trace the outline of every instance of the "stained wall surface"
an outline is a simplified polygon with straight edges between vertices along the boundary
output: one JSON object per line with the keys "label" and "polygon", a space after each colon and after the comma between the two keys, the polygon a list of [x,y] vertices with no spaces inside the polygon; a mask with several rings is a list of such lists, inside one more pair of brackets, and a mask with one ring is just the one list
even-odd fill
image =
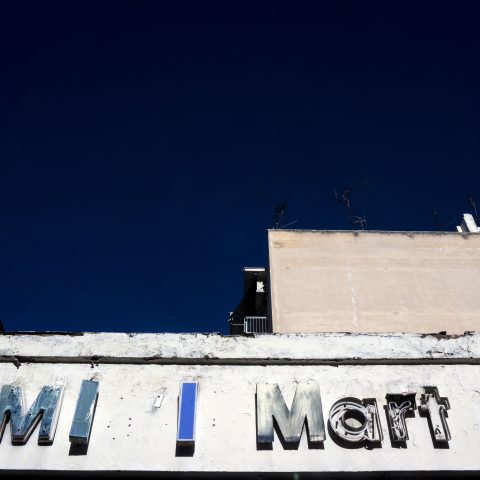
{"label": "stained wall surface", "polygon": [[407,332],[429,333],[436,332],[458,333],[480,330],[480,234],[420,232],[371,232],[270,230],[268,236],[272,325],[274,332]]}
{"label": "stained wall surface", "polygon": [[[155,335],[89,334],[77,336],[0,336],[0,385],[13,384],[22,386],[29,406],[43,385],[63,385],[65,391],[55,438],[51,446],[38,446],[38,428],[26,445],[12,445],[9,424],[0,444],[0,474],[6,471],[147,472],[189,474],[193,472],[217,473],[334,472],[375,472],[434,471],[453,472],[480,471],[480,369],[480,340],[477,334],[455,337],[408,335],[272,335],[238,339],[211,335]],[[319,383],[327,437],[320,448],[310,448],[304,431],[298,448],[285,449],[276,434],[271,449],[259,448],[256,441],[256,387],[258,383],[278,383],[286,403],[290,407],[297,383],[313,381]],[[384,409],[386,393],[417,392],[425,385],[434,386],[450,401],[447,420],[452,439],[443,448],[435,448],[427,420],[417,412],[407,420],[409,440],[403,449],[391,445]],[[346,396],[377,399],[384,440],[374,448],[346,448],[337,442],[328,428],[328,413],[334,402]],[[99,395],[88,449],[80,454],[70,451],[69,434],[81,381],[93,379],[99,383]],[[175,447],[180,383],[193,380],[199,383],[195,450],[188,455],[180,454]],[[161,405],[156,401],[159,395],[164,396]]]}

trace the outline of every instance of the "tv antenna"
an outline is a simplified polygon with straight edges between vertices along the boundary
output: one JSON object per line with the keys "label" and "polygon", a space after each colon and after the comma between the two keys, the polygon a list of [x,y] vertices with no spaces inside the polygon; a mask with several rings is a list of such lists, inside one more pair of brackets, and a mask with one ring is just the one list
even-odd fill
{"label": "tv antenna", "polygon": [[288,200],[293,192],[293,188],[286,196],[283,201],[279,203],[275,203],[266,195],[264,195],[265,200],[270,204],[274,211],[273,225],[272,229],[281,229],[286,228],[293,224],[298,222],[298,220],[288,221],[287,211],[288,207]]}
{"label": "tv antenna", "polygon": [[334,188],[334,195],[337,201],[343,204],[347,212],[347,214],[352,230],[355,230],[358,225],[364,231],[367,225],[365,216],[361,217],[354,214],[351,204],[350,198],[353,192],[354,191],[372,181],[370,178],[352,187],[346,187],[340,196]]}
{"label": "tv antenna", "polygon": [[476,203],[474,199],[471,195],[467,195],[467,201],[474,215],[473,215],[476,222],[478,223],[478,216],[477,212]]}

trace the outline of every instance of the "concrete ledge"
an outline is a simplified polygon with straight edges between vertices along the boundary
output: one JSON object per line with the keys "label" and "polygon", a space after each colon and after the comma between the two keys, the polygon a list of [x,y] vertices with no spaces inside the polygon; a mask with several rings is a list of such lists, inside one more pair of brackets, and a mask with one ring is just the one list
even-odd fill
{"label": "concrete ledge", "polygon": [[476,332],[457,336],[426,334],[359,334],[337,333],[309,334],[277,334],[250,336],[224,336],[217,334],[138,334],[116,333],[53,334],[45,333],[19,334],[0,334],[0,362],[23,363],[108,363],[231,364],[349,364],[474,363],[480,363],[480,333]]}

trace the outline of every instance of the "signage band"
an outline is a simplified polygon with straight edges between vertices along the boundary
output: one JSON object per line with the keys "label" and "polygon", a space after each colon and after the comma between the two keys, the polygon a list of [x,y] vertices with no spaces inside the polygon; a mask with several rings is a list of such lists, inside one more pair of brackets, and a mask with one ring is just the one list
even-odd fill
{"label": "signage band", "polygon": [[[319,447],[326,439],[326,433],[320,387],[316,381],[297,383],[291,409],[287,406],[278,384],[260,383],[256,385],[256,431],[257,449],[273,444],[275,428],[285,448],[297,445],[300,441],[305,425],[309,448]],[[10,422],[12,444],[19,445],[27,443],[33,431],[40,424],[38,444],[49,445],[53,444],[64,392],[64,386],[43,386],[28,411],[24,407],[22,386],[10,384],[2,387],[0,391],[0,442],[8,422]],[[402,446],[409,440],[407,418],[414,417],[416,409],[428,420],[433,443],[446,445],[452,439],[447,420],[450,404],[447,397],[441,397],[436,386],[423,386],[419,392],[386,393],[385,415],[392,445]],[[382,424],[376,399],[366,398],[345,397],[336,401],[330,409],[328,419],[329,434],[339,445],[364,444],[380,447],[383,441]],[[92,429],[99,393],[99,382],[85,379],[81,385],[71,426],[69,438],[72,445],[88,445]],[[194,449],[199,387],[199,382],[181,382],[177,415],[177,447]]]}

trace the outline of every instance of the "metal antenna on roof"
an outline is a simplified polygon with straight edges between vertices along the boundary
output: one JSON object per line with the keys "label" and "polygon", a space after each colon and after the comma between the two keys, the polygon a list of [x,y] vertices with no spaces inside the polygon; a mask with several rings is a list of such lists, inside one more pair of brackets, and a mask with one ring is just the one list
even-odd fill
{"label": "metal antenna on roof", "polygon": [[467,201],[474,214],[474,217],[477,222],[478,222],[478,216],[477,212],[476,203],[474,199],[471,195],[467,195]]}
{"label": "metal antenna on roof", "polygon": [[372,181],[371,179],[367,179],[353,187],[346,187],[341,195],[338,194],[336,190],[334,190],[334,195],[337,201],[343,204],[347,212],[347,214],[352,230],[356,230],[357,224],[363,230],[365,230],[367,224],[365,216],[361,217],[354,214],[352,208],[350,198],[353,191],[363,186]]}
{"label": "metal antenna on roof", "polygon": [[[288,200],[293,192],[293,188],[287,195],[283,201],[279,203],[275,203],[271,201],[270,197],[264,195],[265,200],[269,203],[274,210],[273,229],[280,229],[285,228],[299,221],[298,220],[288,221],[287,211],[288,205]],[[282,224],[283,220],[287,222]]]}

